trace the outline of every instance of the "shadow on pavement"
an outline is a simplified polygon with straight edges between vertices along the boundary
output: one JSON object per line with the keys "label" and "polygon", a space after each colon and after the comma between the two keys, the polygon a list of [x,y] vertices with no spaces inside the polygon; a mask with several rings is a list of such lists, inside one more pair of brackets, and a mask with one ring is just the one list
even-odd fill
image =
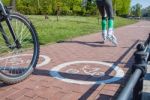
{"label": "shadow on pavement", "polygon": [[145,78],[144,76],[144,80],[150,80],[150,73],[146,73]]}
{"label": "shadow on pavement", "polygon": [[6,84],[5,84],[2,82],[0,82],[0,88],[5,87],[11,86]]}
{"label": "shadow on pavement", "polygon": [[[102,79],[98,77],[94,78],[89,78],[93,76],[89,75],[77,74],[75,74],[60,72],[58,73],[61,74],[61,75],[70,79],[78,80],[82,80],[87,81],[85,80],[91,81],[102,80]],[[80,100],[87,100],[94,92],[100,85],[101,87],[101,84],[95,84],[91,86],[92,87],[88,89],[79,99]],[[121,55],[119,59],[115,62],[113,66],[118,66],[118,64],[120,64],[126,55],[136,46],[139,41],[138,40],[133,44],[132,45],[132,46],[125,51],[123,55]],[[117,98],[118,93],[122,88],[121,86],[113,97],[111,96],[109,96],[104,94],[100,94],[98,98],[96,99],[98,100],[102,100],[100,99],[105,98],[105,100],[115,100],[116,96]],[[49,76],[49,71],[47,70],[36,69],[36,71],[32,74],[37,75]],[[122,83],[122,85],[126,85],[124,84],[126,83],[129,76],[129,74],[128,75],[126,74],[122,79],[118,81],[113,83],[108,83],[111,84],[118,84]],[[133,55],[132,55],[125,65],[126,67],[127,65],[129,69],[132,66],[133,59]],[[105,73],[107,75],[109,75],[113,70],[113,68],[109,68]],[[130,70],[128,70],[126,73],[130,73]],[[107,76],[110,78],[113,76]]]}
{"label": "shadow on pavement", "polygon": [[[94,91],[101,85],[95,84],[92,86],[91,87],[91,88],[80,97],[79,100],[85,100],[89,98],[92,94],[93,92],[94,94]],[[119,59],[114,63],[114,66],[118,66],[118,65],[130,51],[132,49],[136,46],[139,41],[138,39],[136,42],[135,40],[135,42],[128,50],[127,48],[127,52],[126,50],[123,55],[121,55]],[[111,99],[115,100],[115,97],[119,94],[116,94],[112,97],[107,96],[110,98],[105,100],[111,100],[109,99],[113,100]],[[109,75],[109,73],[113,72],[112,71],[111,67],[110,69],[108,69],[105,73]],[[128,65],[128,62],[131,62],[130,60],[133,59],[133,54],[131,57],[127,63]],[[123,78],[120,80],[120,82],[125,79]],[[117,92],[121,90],[121,86],[120,89],[119,88]],[[102,95],[99,95],[99,98],[102,98],[100,96]],[[129,75],[125,75],[124,77],[128,76]],[[125,66],[127,66],[126,64]],[[124,82],[123,84],[125,84]],[[131,68],[131,65],[130,66]]]}
{"label": "shadow on pavement", "polygon": [[75,43],[89,46],[94,47],[114,47],[116,46],[109,45],[105,45],[103,41],[91,42],[87,42],[83,41],[85,42],[81,41],[59,41],[56,43]]}
{"label": "shadow on pavement", "polygon": [[[62,72],[48,71],[49,70],[36,69],[33,74],[34,75],[47,76],[54,77],[49,73],[55,73],[53,74],[57,73],[63,77],[67,79],[69,79],[81,81],[91,81],[92,82],[105,80],[113,78],[116,78],[117,79],[121,77],[116,77],[108,75],[102,76],[97,75],[93,75],[79,74],[75,74]],[[62,78],[58,76],[59,77],[55,76],[58,78]]]}
{"label": "shadow on pavement", "polygon": [[150,93],[146,92],[143,92],[142,95],[142,100],[150,100]]}

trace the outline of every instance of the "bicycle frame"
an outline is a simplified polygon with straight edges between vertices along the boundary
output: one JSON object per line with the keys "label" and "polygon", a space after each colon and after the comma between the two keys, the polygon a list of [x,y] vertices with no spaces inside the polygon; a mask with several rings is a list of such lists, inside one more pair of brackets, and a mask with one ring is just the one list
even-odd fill
{"label": "bicycle frame", "polygon": [[11,17],[10,17],[8,12],[10,11],[6,12],[6,9],[8,8],[5,8],[2,2],[1,1],[1,0],[0,1],[0,8],[2,15],[3,15],[6,22],[8,26],[10,32],[16,45],[15,47],[10,46],[10,44],[5,32],[3,29],[2,25],[1,24],[0,22],[0,28],[2,32],[2,34],[6,44],[8,44],[6,45],[10,47],[9,48],[13,49],[13,48],[17,47],[15,48],[20,48],[21,45],[20,44],[18,40],[15,35],[15,33],[10,23],[10,21]]}

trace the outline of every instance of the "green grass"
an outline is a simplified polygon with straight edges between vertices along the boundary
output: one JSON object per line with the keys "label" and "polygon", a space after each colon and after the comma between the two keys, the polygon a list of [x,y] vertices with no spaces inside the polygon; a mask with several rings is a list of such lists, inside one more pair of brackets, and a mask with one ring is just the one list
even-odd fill
{"label": "green grass", "polygon": [[[55,16],[49,16],[49,19],[44,19],[44,16],[37,16],[31,15],[33,16],[28,16],[29,18],[32,22],[36,28],[37,31],[39,36],[40,44],[44,44],[53,43],[58,41],[65,40],[71,38],[78,37],[76,36],[81,36],[87,34],[96,33],[94,32],[99,32],[101,28],[100,21],[98,23],[98,18],[96,17],[90,17],[72,16],[60,16],[59,19],[58,23],[57,21],[57,17]],[[115,20],[115,27],[118,27],[134,23],[138,21],[126,19],[118,17],[116,17]]]}

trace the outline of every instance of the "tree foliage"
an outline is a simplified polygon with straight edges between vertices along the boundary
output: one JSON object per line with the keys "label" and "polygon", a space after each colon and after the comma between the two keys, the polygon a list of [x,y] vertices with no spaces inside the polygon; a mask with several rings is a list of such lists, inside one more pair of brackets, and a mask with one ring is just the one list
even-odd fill
{"label": "tree foliage", "polygon": [[[47,14],[56,15],[59,9],[59,13],[62,15],[95,15],[97,11],[96,3],[95,0],[87,0],[87,6],[82,7],[82,1],[84,0],[4,0],[2,1],[6,4],[10,4],[10,2],[15,1],[16,5],[16,10],[24,14],[38,14],[36,15],[43,14]],[[117,15],[128,15],[131,0],[113,0],[113,4],[114,10],[115,11]]]}
{"label": "tree foliage", "polygon": [[150,17],[150,6],[147,7],[143,9],[142,10],[142,16],[145,17]]}
{"label": "tree foliage", "polygon": [[129,12],[131,0],[113,0],[113,4],[114,10],[116,14],[116,15],[125,16],[129,14]]}
{"label": "tree foliage", "polygon": [[138,2],[136,5],[132,6],[131,10],[131,14],[132,16],[141,17],[142,13],[141,11],[142,9],[142,4],[141,6]]}

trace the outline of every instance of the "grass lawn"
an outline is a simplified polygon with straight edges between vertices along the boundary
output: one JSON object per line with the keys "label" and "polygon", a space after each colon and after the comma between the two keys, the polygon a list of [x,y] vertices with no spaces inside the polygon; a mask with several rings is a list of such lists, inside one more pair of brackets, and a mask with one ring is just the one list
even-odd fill
{"label": "grass lawn", "polygon": [[[49,16],[49,18],[48,19],[44,19],[44,16],[43,16],[31,15],[33,16],[28,16],[29,18],[32,22],[36,28],[37,31],[39,36],[40,44],[45,45],[43,44],[53,43],[58,41],[67,39],[83,35],[88,34],[89,34],[101,31],[101,24],[100,26],[101,21],[98,21],[98,17],[90,17],[72,16],[60,16],[59,19],[58,23],[57,21],[57,17],[55,16]],[[138,21],[126,19],[118,17],[116,17],[115,20],[115,27],[118,27],[134,23]]]}

